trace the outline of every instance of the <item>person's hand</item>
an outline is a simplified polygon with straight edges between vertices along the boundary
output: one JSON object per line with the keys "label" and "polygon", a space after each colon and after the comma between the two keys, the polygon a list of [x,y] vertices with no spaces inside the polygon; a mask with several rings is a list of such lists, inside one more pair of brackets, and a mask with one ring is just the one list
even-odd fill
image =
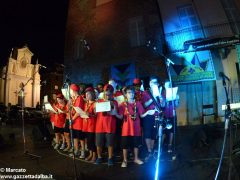
{"label": "person's hand", "polygon": [[155,110],[148,110],[147,113],[149,115],[154,115],[155,114]]}
{"label": "person's hand", "polygon": [[155,107],[154,111],[160,113],[160,111]]}
{"label": "person's hand", "polygon": [[159,89],[157,85],[153,85],[151,88],[152,90],[152,94],[154,97],[155,99],[158,95],[160,98],[160,94]]}

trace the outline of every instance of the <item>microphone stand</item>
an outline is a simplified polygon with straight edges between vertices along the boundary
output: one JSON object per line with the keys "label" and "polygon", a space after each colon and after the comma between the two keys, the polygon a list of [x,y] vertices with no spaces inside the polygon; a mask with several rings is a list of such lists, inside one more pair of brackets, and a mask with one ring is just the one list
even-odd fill
{"label": "microphone stand", "polygon": [[70,133],[71,145],[73,149],[73,159],[74,173],[74,177],[75,175],[74,179],[76,180],[80,179],[78,177],[76,165],[76,158],[74,150],[74,142],[73,137],[72,122],[72,102],[70,94],[70,86],[71,82],[68,78],[68,76],[66,76],[65,83],[64,81],[63,88],[64,86],[67,87],[67,92],[69,99],[68,103],[69,101],[68,107],[69,105],[69,125]]}
{"label": "microphone stand", "polygon": [[[173,96],[171,100],[172,104],[172,109],[173,113],[172,111],[173,117],[173,149],[172,160],[175,160],[176,158],[176,124],[177,126],[176,118],[175,105],[175,101],[174,103]],[[163,57],[164,57],[165,64],[169,80],[170,84],[171,92],[172,90],[172,96],[173,94],[173,90],[172,81],[170,69],[170,64],[174,65],[174,62],[172,61],[164,55],[163,54],[159,54]]]}
{"label": "microphone stand", "polygon": [[[158,128],[159,141],[158,142],[158,154],[156,163],[156,167],[154,180],[159,180],[159,173],[160,161],[162,141],[162,138],[163,126],[161,122]],[[170,67],[169,69],[170,64],[174,64],[174,62],[170,60],[170,59],[163,55],[164,54],[159,53],[160,56],[164,57],[166,67],[170,83],[171,90],[173,95],[172,81],[170,71]],[[176,158],[175,148],[176,140],[175,136],[176,132],[175,121],[176,121],[175,114],[175,107],[173,98],[172,97],[173,114],[174,119],[173,122],[174,123],[173,126],[174,129],[173,138],[174,141],[173,146],[174,147],[173,150],[172,160],[175,160]],[[151,41],[150,43],[149,41],[148,46],[150,46]],[[152,98],[153,100],[155,99],[153,98]],[[155,48],[154,50],[156,50]]]}
{"label": "microphone stand", "polygon": [[[233,164],[232,163],[232,133],[231,122],[231,118],[232,114],[230,105],[229,94],[227,90],[226,85],[225,77],[221,77],[223,78],[222,80],[223,86],[225,90],[226,98],[226,104],[227,108],[225,112],[225,129],[224,138],[222,146],[222,150],[220,159],[217,171],[215,176],[215,180],[219,179],[218,178],[221,167],[224,154],[224,150],[225,150],[227,134],[228,128],[229,130],[229,167],[228,176],[228,180],[231,180],[231,172]],[[229,79],[230,85],[231,83]]]}
{"label": "microphone stand", "polygon": [[21,92],[21,108],[20,113],[21,111],[22,128],[23,144],[23,154],[26,155],[33,157],[34,159],[37,158],[41,158],[41,156],[30,153],[26,150],[26,144],[25,129],[24,111],[24,89],[27,84],[32,80],[35,80],[32,78],[38,73],[38,69],[35,73],[34,71],[33,77],[29,78],[27,82],[24,84],[22,83],[20,88],[21,88],[19,92],[17,93],[20,94]]}
{"label": "microphone stand", "polygon": [[158,129],[158,137],[159,135],[158,140],[158,151],[156,165],[155,175],[154,180],[159,180],[159,175],[160,163],[160,159],[162,147],[162,137],[163,127],[162,123],[160,123]]}
{"label": "microphone stand", "polygon": [[[159,113],[156,120],[156,116],[155,119],[155,123],[154,128],[158,128],[158,153],[157,155],[156,166],[154,180],[159,180],[159,172],[160,164],[160,160],[162,149],[162,139],[163,125],[161,121],[160,123],[160,115]],[[154,103],[156,107],[159,112],[160,114],[161,112],[161,105],[156,101],[151,92],[149,92],[149,94]]]}

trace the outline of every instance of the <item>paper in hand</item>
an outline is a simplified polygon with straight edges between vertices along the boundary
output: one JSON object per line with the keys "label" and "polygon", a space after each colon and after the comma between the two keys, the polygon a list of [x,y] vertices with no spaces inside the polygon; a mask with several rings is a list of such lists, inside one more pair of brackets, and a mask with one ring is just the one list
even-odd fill
{"label": "paper in hand", "polygon": [[110,101],[105,101],[107,102],[97,102],[96,105],[96,112],[107,112],[111,111],[111,108]]}
{"label": "paper in hand", "polygon": [[89,118],[89,117],[81,108],[77,107],[74,107],[73,105],[73,107],[80,116],[82,118]]}
{"label": "paper in hand", "polygon": [[177,95],[178,87],[173,87],[175,88],[166,88],[166,100],[169,101],[176,100]]}
{"label": "paper in hand", "polygon": [[160,97],[160,93],[159,89],[157,85],[153,85],[152,88],[153,96],[156,97],[158,97],[156,96]]}
{"label": "paper in hand", "polygon": [[44,98],[44,103],[48,103],[48,95],[45,95]]}
{"label": "paper in hand", "polygon": [[56,114],[58,113],[55,111],[50,103],[46,103],[45,105],[45,109],[48,110],[49,110],[55,113]]}
{"label": "paper in hand", "polygon": [[58,111],[58,113],[64,113],[62,110],[56,107],[56,108]]}
{"label": "paper in hand", "polygon": [[61,91],[66,100],[69,100],[70,99],[69,94],[69,92],[67,88],[63,88],[62,90],[61,88]]}
{"label": "paper in hand", "polygon": [[118,106],[119,105],[125,101],[125,98],[122,94],[121,96],[117,96],[113,98],[118,102]]}

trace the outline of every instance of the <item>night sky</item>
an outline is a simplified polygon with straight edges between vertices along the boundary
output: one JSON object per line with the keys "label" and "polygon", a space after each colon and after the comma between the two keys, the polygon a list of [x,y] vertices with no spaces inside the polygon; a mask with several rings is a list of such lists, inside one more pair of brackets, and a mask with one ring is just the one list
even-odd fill
{"label": "night sky", "polygon": [[67,16],[68,0],[5,0],[0,2],[0,21],[1,25],[0,36],[0,66],[6,65],[7,60],[11,51],[11,48],[16,47],[23,47],[26,43],[29,48],[34,54],[32,61],[35,64],[37,58],[39,61],[39,63],[48,66],[52,66],[53,62],[63,63],[64,53],[64,46],[66,23]]}

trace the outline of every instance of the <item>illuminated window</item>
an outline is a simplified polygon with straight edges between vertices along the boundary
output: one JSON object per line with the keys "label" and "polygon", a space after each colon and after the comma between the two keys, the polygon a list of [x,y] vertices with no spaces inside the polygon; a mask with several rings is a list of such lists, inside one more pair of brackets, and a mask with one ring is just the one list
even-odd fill
{"label": "illuminated window", "polygon": [[111,0],[96,0],[96,6],[100,6],[100,5],[113,1]]}
{"label": "illuminated window", "polygon": [[145,34],[143,18],[141,17],[137,17],[129,19],[129,36],[131,47],[135,47],[145,45],[146,41],[145,43]]}
{"label": "illuminated window", "polygon": [[199,25],[199,21],[197,16],[192,6],[193,5],[186,5],[188,6],[183,6],[178,8],[178,12],[181,24],[183,28],[185,28],[197,26]]}

